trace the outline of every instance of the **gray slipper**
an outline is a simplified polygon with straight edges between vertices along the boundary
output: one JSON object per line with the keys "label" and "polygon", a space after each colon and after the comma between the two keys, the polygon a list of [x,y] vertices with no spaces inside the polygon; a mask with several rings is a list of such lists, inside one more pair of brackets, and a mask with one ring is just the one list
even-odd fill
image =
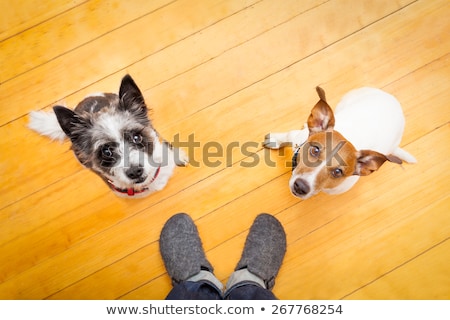
{"label": "gray slipper", "polygon": [[197,274],[202,270],[213,272],[213,268],[206,258],[198,232],[197,228],[190,216],[184,213],[180,213],[171,217],[166,223],[161,231],[160,240],[160,250],[166,269],[174,284],[184,281]]}
{"label": "gray slipper", "polygon": [[272,289],[275,283],[275,278],[281,266],[286,250],[286,235],[282,225],[274,216],[264,213],[257,216],[249,231],[241,258],[235,270],[246,269],[256,275],[264,281],[267,289]]}

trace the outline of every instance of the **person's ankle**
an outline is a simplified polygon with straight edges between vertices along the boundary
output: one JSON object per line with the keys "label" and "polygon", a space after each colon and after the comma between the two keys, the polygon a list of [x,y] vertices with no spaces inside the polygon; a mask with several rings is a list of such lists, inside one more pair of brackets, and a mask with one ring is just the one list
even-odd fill
{"label": "person's ankle", "polygon": [[246,268],[244,268],[235,271],[231,274],[227,282],[226,286],[227,290],[231,289],[234,286],[239,284],[240,283],[247,283],[251,282],[256,284],[262,287],[263,288],[268,289],[263,279],[252,273]]}

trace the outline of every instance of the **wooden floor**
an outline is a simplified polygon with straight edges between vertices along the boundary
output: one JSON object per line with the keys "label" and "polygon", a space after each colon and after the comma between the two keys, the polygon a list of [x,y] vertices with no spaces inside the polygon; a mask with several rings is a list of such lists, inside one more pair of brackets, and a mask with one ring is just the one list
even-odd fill
{"label": "wooden floor", "polygon": [[[239,259],[249,227],[259,212],[274,214],[285,227],[288,243],[287,253],[273,291],[281,299],[450,299],[450,105],[450,4],[448,0],[347,1],[335,0],[205,0],[61,1],[0,1],[0,299],[163,299],[172,287],[159,253],[158,237],[164,222],[176,212],[188,212],[195,221],[216,276],[225,283]],[[58,102],[73,108],[86,94],[104,91],[117,93],[121,78],[129,72],[145,94],[156,129],[169,141],[194,139],[200,146],[186,149],[198,165],[176,169],[166,189],[140,200],[117,199],[98,177],[80,165],[70,150],[70,144],[54,142],[27,129],[29,111],[50,108]],[[359,86],[376,86],[394,94],[403,105],[407,122],[401,146],[418,158],[418,164],[398,166],[388,162],[377,172],[361,179],[351,191],[337,196],[320,194],[304,202],[292,196],[288,188],[290,150],[282,154],[261,148],[264,135],[271,131],[284,131],[301,128],[317,98],[314,87],[321,84],[333,108],[344,93]],[[205,154],[215,152],[213,145],[224,150],[220,156],[205,158]]]}

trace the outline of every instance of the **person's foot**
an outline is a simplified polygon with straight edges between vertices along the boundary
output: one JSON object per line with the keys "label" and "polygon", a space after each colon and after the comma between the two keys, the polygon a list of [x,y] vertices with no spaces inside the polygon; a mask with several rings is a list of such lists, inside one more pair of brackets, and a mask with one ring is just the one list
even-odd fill
{"label": "person's foot", "polygon": [[247,269],[251,273],[262,279],[267,289],[272,289],[275,283],[275,278],[279,271],[286,251],[286,235],[282,225],[274,216],[267,214],[261,214],[256,217],[247,237],[241,258],[236,267],[235,271]]}
{"label": "person's foot", "polygon": [[198,232],[197,228],[190,216],[184,213],[180,213],[171,217],[166,223],[161,231],[160,240],[160,250],[166,269],[174,284],[184,281],[199,273],[202,270],[213,272],[213,268],[206,258]]}

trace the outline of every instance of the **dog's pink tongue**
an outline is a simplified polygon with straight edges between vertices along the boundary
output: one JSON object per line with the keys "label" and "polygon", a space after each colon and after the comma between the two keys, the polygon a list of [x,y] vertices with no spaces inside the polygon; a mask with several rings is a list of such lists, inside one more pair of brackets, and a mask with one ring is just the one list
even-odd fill
{"label": "dog's pink tongue", "polygon": [[128,188],[127,193],[129,196],[133,196],[135,193],[133,188]]}

